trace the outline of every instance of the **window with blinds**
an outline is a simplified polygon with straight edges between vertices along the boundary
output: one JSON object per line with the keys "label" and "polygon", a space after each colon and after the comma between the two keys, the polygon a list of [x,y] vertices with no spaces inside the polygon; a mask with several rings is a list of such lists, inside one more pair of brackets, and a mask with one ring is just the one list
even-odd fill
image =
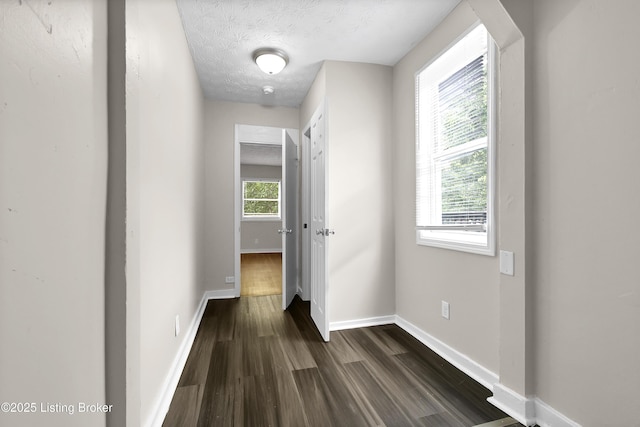
{"label": "window with blinds", "polygon": [[493,239],[491,235],[491,207],[492,101],[492,42],[484,26],[480,24],[454,45],[416,74],[416,235],[418,244],[449,248],[493,255]]}

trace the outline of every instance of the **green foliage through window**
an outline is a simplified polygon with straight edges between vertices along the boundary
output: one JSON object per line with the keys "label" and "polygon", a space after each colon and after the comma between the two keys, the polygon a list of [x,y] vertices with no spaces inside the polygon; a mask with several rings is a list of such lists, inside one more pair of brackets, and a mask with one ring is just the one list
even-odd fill
{"label": "green foliage through window", "polygon": [[280,217],[280,181],[248,181],[243,181],[243,216],[248,217]]}

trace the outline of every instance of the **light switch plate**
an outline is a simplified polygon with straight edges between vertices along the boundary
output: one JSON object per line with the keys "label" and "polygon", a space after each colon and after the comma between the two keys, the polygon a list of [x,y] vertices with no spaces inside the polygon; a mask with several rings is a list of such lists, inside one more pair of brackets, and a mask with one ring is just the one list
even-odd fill
{"label": "light switch plate", "polygon": [[500,253],[500,273],[507,275],[514,276],[514,253],[509,251],[505,251],[501,250]]}
{"label": "light switch plate", "polygon": [[450,319],[450,306],[448,302],[444,301],[442,301],[441,304],[441,313],[442,317],[448,320]]}

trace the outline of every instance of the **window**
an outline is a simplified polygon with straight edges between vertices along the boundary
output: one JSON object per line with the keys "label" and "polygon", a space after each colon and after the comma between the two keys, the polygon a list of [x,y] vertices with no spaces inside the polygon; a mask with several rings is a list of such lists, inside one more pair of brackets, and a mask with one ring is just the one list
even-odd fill
{"label": "window", "polygon": [[492,216],[492,115],[493,96],[492,71],[493,57],[491,47],[493,43],[484,26],[479,25],[436,59],[416,74],[416,237],[419,244],[493,255]]}
{"label": "window", "polygon": [[242,202],[243,210],[243,219],[263,219],[267,218],[280,219],[280,196],[281,184],[279,180],[255,180],[243,180],[243,198]]}

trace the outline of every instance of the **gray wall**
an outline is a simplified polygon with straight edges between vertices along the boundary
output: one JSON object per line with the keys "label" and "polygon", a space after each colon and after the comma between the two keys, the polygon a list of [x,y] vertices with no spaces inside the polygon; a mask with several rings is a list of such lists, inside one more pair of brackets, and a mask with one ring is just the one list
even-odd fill
{"label": "gray wall", "polygon": [[[56,403],[105,402],[105,339],[104,332],[105,214],[107,179],[107,10],[105,1],[85,2],[80,6],[74,1],[4,2],[0,3],[2,26],[0,41],[0,402],[48,402]],[[0,425],[41,426],[105,426],[105,414],[50,415],[39,412],[34,414],[0,414]]]}
{"label": "gray wall", "polygon": [[391,95],[392,71],[390,67],[368,64],[326,61],[301,107],[301,131],[326,96],[328,188],[327,226],[337,233],[329,238],[328,273],[330,322],[334,322],[389,315],[395,312],[392,192]]}
{"label": "gray wall", "polygon": [[[497,258],[487,256],[416,245],[415,229],[415,101],[414,74],[449,45],[478,19],[471,8],[464,3],[448,16],[444,22],[394,67],[394,176],[396,291],[396,304],[397,314],[495,373],[499,370],[498,342],[499,338],[499,272]],[[449,302],[451,311],[450,321],[441,317],[441,300]]]}
{"label": "gray wall", "polygon": [[[492,21],[485,11],[494,5],[473,0],[463,4],[394,68],[396,296],[398,314],[500,376],[501,383],[524,395],[534,396],[583,426],[635,425],[640,416],[640,408],[630,403],[640,399],[640,371],[636,368],[640,352],[640,282],[633,262],[640,254],[637,244],[640,234],[635,228],[604,226],[612,222],[611,207],[628,219],[640,215],[635,162],[640,149],[635,140],[634,118],[640,114],[639,57],[635,42],[640,36],[636,22],[640,5],[633,1],[618,2],[614,8],[595,0],[516,2],[503,2],[524,35],[524,56],[518,56],[508,49],[503,50],[503,101],[518,91],[527,95],[524,103],[502,103],[498,165],[499,249],[516,250],[516,276],[510,279],[498,274],[498,259],[416,246],[413,228],[415,188],[414,153],[413,73],[458,36],[460,30],[477,19],[474,12]],[[451,302],[451,321],[440,318],[440,300]],[[498,31],[500,39],[519,43],[518,35]],[[504,71],[517,69],[516,62],[528,64],[524,76]],[[512,205],[527,206],[525,220],[520,207],[511,214]],[[516,120],[503,119],[523,107]],[[524,151],[518,146],[523,139],[527,143]],[[508,177],[515,175],[517,186]]]}
{"label": "gray wall", "polygon": [[[139,345],[139,373],[131,381],[139,380],[141,423],[149,422],[167,386],[167,380],[203,295],[204,271],[204,205],[202,196],[204,189],[203,98],[178,11],[174,0],[149,1],[145,0],[129,0],[127,5],[127,276],[129,292],[139,294],[139,312],[130,312],[129,332],[134,334],[135,318],[139,318],[139,342],[130,345]],[[180,316],[182,332],[176,337],[174,333],[175,316]],[[135,369],[137,360],[128,359],[129,369]]]}
{"label": "gray wall", "polygon": [[[282,226],[282,220],[241,220],[241,253],[277,252],[282,251],[282,238],[278,231]],[[261,178],[282,179],[282,167],[278,166],[241,165],[241,179]]]}
{"label": "gray wall", "polygon": [[558,2],[544,0],[534,2],[533,76],[534,100],[534,174],[533,211],[535,239],[534,298],[531,303],[535,316],[535,352],[536,392],[544,400],[585,426],[638,425],[640,407],[632,402],[640,402],[640,280],[638,272],[640,229],[626,226],[640,216],[637,163],[640,153],[637,132],[637,120],[640,115],[640,52],[638,48],[640,3],[631,0],[615,2],[615,6],[596,0]]}

